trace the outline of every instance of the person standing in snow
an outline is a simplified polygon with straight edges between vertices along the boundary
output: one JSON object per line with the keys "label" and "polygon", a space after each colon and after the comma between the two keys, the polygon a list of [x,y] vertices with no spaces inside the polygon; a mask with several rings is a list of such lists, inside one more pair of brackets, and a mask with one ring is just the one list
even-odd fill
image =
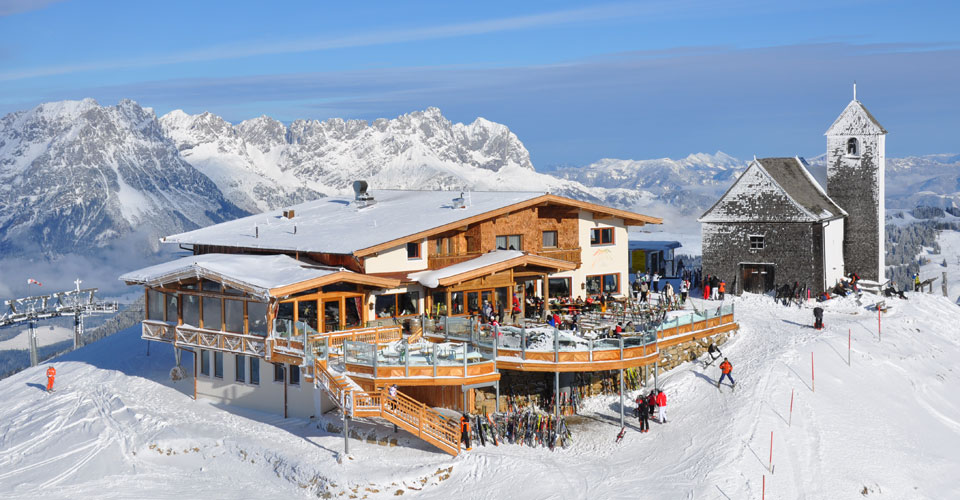
{"label": "person standing in snow", "polygon": [[688,294],[690,284],[687,279],[683,279],[680,283],[680,301],[681,305],[685,305]]}
{"label": "person standing in snow", "polygon": [[660,276],[658,272],[654,272],[652,276],[653,290],[654,293],[659,293],[659,284]]}
{"label": "person standing in snow", "polygon": [[725,281],[721,280],[719,283],[719,299],[723,301],[724,298],[726,287]]}
{"label": "person standing in snow", "polygon": [[643,281],[640,286],[640,302],[644,303],[648,302],[648,298],[649,288],[646,282],[647,281]]}
{"label": "person standing in snow", "polygon": [[703,299],[706,300],[710,299],[710,282],[711,278],[708,274],[706,278],[703,282]]}
{"label": "person standing in snow", "polygon": [[52,392],[56,373],[55,367],[51,366],[47,369],[46,374],[48,379],[46,388],[47,392]]}
{"label": "person standing in snow", "polygon": [[640,425],[640,433],[649,432],[649,418],[651,409],[646,400],[641,396],[637,397],[637,402],[638,406],[637,408],[639,421]]}
{"label": "person standing in snow", "polygon": [[718,300],[719,292],[719,285],[720,281],[717,276],[712,276],[710,282],[710,287],[711,291],[710,296],[712,300]]}
{"label": "person standing in snow", "polygon": [[918,272],[914,273],[913,277],[914,281],[914,289],[915,293],[920,291],[921,283],[920,277]]}
{"label": "person standing in snow", "polygon": [[735,382],[731,375],[732,371],[732,364],[725,357],[724,360],[720,365],[720,367],[722,374],[718,381],[717,386],[719,388],[724,378],[729,378],[731,385],[731,387],[735,387]]}
{"label": "person standing in snow", "polygon": [[658,390],[656,399],[658,411],[658,417],[660,424],[666,424],[666,411],[667,399],[666,395],[662,390]]}

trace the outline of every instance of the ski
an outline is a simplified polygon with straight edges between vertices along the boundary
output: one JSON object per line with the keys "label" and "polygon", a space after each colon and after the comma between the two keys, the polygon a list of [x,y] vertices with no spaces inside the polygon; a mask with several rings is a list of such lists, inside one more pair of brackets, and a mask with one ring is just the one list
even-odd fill
{"label": "ski", "polygon": [[626,426],[622,427],[618,434],[616,438],[616,443],[620,443],[624,436],[625,435],[626,427],[624,427]]}

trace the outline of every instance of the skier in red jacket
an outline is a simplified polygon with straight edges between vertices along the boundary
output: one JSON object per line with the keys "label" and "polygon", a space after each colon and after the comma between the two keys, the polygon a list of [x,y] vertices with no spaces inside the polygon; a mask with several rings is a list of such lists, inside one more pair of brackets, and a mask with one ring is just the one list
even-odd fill
{"label": "skier in red jacket", "polygon": [[666,423],[666,412],[665,407],[667,403],[667,399],[665,393],[661,390],[659,390],[656,399],[658,410],[658,418],[660,423],[662,424]]}
{"label": "skier in red jacket", "polygon": [[718,388],[719,388],[724,378],[729,378],[731,385],[731,387],[735,387],[735,382],[731,375],[732,369],[732,364],[725,357],[724,360],[720,365],[720,367],[722,374],[717,384]]}

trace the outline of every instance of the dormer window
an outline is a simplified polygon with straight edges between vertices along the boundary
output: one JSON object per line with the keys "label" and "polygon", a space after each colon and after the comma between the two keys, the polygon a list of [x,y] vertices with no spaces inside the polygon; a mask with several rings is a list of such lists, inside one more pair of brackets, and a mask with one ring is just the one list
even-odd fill
{"label": "dormer window", "polygon": [[847,142],[847,156],[859,156],[860,152],[859,151],[859,141],[855,138],[849,138]]}

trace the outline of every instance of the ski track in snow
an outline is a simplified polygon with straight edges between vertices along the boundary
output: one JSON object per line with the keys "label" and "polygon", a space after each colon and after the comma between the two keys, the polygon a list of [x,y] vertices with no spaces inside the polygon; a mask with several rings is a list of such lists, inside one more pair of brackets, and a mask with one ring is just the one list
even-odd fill
{"label": "ski track in snow", "polygon": [[[741,331],[721,349],[733,364],[737,387],[716,389],[719,367],[689,362],[658,378],[668,397],[668,424],[651,421],[651,432],[642,435],[631,415],[636,391],[626,393],[627,434],[619,445],[614,442],[619,426],[619,396],[598,396],[584,401],[582,421],[573,425],[573,445],[558,451],[505,444],[480,446],[453,459],[404,433],[394,434],[390,425],[358,421],[350,427],[365,435],[400,439],[396,448],[353,438],[350,458],[336,463],[343,444],[339,434],[318,429],[316,423],[191,400],[192,380],[169,382],[172,349],[155,343],[148,358],[137,327],[59,358],[56,393],[43,392],[45,366],[28,369],[0,382],[0,498],[314,498],[328,492],[333,498],[390,498],[398,492],[417,498],[632,498],[759,498],[764,474],[767,498],[861,498],[864,486],[872,490],[868,498],[960,498],[956,471],[960,469],[960,373],[953,368],[960,353],[960,308],[944,297],[911,294],[908,301],[886,299],[894,307],[883,319],[883,339],[878,339],[874,296],[838,298],[826,304],[826,331],[812,330],[812,305],[783,307],[766,297],[748,295],[734,300]],[[843,348],[849,328],[853,335],[852,367]],[[774,475],[768,471],[770,432],[774,431]],[[810,352],[816,362],[816,393],[810,380]],[[330,413],[320,423],[339,426],[339,417]],[[791,389],[795,394],[792,425],[788,427]],[[189,370],[192,358],[186,354],[183,365]]]}

